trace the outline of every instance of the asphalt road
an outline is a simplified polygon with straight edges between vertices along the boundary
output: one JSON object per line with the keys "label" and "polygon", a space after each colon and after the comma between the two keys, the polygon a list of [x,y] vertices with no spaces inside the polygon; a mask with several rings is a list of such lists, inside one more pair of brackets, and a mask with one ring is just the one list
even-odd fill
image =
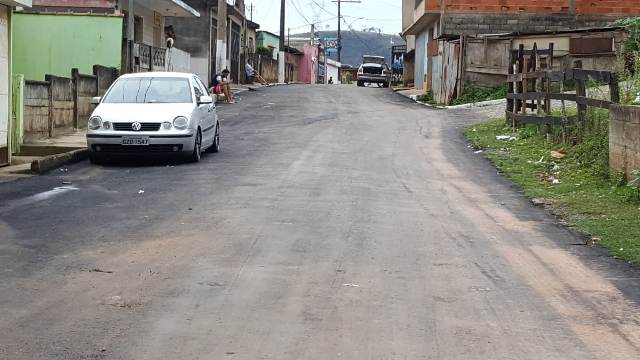
{"label": "asphalt road", "polygon": [[640,272],[605,256],[600,250],[580,245],[585,239],[560,226],[552,216],[533,206],[493,167],[467,147],[460,130],[476,119],[471,113],[428,110],[385,89],[344,86],[286,86],[246,93],[238,104],[221,108],[223,152],[206,156],[200,164],[115,163],[105,167],[82,163],[46,175],[0,184],[0,359],[557,359],[640,359]]}

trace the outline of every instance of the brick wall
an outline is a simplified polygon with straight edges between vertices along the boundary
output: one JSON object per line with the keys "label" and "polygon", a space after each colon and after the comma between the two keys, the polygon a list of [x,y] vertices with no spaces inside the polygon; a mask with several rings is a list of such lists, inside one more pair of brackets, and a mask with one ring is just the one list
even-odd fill
{"label": "brick wall", "polygon": [[628,177],[633,170],[640,170],[640,106],[627,106],[615,105],[610,108],[609,131],[609,161],[611,170],[615,172],[621,171],[625,172]]}
{"label": "brick wall", "polygon": [[116,6],[116,0],[33,0],[33,6],[52,7],[60,7],[83,8],[105,8],[110,9]]}
{"label": "brick wall", "polygon": [[549,14],[520,12],[508,13],[475,13],[464,11],[449,11],[442,14],[443,34],[450,35],[471,35],[495,33],[519,32],[523,33],[566,30],[579,28],[605,26],[610,25],[621,16],[609,15],[573,15],[566,13]]}
{"label": "brick wall", "polygon": [[[636,0],[444,0],[446,11],[469,11],[492,12],[525,12],[529,13],[572,14],[575,10],[575,14],[596,14],[600,15],[609,14],[640,14],[640,1]],[[426,7],[427,11],[438,11],[441,9],[440,4],[440,0],[427,0]]]}

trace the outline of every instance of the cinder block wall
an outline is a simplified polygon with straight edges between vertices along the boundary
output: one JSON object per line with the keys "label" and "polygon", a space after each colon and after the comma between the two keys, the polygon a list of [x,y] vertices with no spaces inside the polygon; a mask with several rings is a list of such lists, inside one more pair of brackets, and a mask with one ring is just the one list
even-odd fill
{"label": "cinder block wall", "polygon": [[604,26],[610,25],[620,18],[632,16],[640,16],[640,0],[487,0],[446,0],[441,8],[440,1],[432,0],[426,3],[427,11],[440,11],[443,18],[443,34],[452,35],[471,35],[492,33],[515,32],[528,33],[532,32],[553,31]]}
{"label": "cinder block wall", "polygon": [[632,106],[614,105],[610,108],[609,131],[609,159],[610,169],[615,172],[623,171],[629,177],[633,170],[640,170],[640,106]]}
{"label": "cinder block wall", "polygon": [[[500,12],[529,12],[550,13],[585,14],[619,14],[640,13],[640,3],[636,0],[444,0],[444,10],[459,11]],[[439,0],[427,0],[426,7],[427,11],[439,10],[442,8]]]}
{"label": "cinder block wall", "polygon": [[554,14],[509,12],[493,13],[472,13],[466,12],[446,12],[443,16],[443,34],[456,35],[472,35],[494,33],[504,33],[517,32],[524,33],[567,30],[591,27],[608,26],[621,17],[616,15],[584,15],[578,16],[565,13],[552,13]]}

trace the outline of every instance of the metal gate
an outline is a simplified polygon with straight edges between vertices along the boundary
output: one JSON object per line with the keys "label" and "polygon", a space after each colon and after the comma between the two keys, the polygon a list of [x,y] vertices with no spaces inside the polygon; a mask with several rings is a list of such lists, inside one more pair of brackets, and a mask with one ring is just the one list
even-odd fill
{"label": "metal gate", "polygon": [[233,82],[238,83],[239,81],[240,57],[240,35],[241,27],[232,21],[231,26],[230,57],[231,67],[230,65],[231,78]]}

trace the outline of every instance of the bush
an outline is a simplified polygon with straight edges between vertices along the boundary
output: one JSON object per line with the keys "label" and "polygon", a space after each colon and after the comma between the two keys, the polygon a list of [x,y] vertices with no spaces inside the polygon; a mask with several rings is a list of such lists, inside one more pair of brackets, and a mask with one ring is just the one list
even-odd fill
{"label": "bush", "polygon": [[505,86],[490,87],[490,88],[485,87],[481,87],[473,85],[467,85],[464,90],[464,93],[459,97],[453,100],[452,105],[458,105],[471,103],[475,103],[483,101],[492,100],[502,99],[506,98],[507,92],[507,87]]}
{"label": "bush", "polygon": [[418,95],[416,99],[416,100],[420,102],[430,104],[435,105],[435,102],[433,96],[433,92],[430,90],[425,93],[426,94]]}
{"label": "bush", "polygon": [[261,56],[272,57],[273,55],[273,51],[271,48],[265,47],[257,47],[256,50],[256,54],[260,55]]}

